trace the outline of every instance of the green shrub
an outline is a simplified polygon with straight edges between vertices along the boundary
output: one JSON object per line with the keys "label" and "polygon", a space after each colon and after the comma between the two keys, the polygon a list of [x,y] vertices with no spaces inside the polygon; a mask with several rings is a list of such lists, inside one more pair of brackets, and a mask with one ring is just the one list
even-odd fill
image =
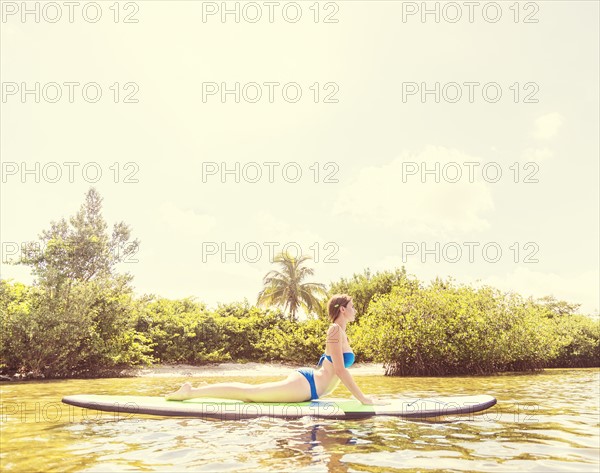
{"label": "green shrub", "polygon": [[135,317],[135,330],[145,336],[153,350],[153,355],[156,361],[160,362],[183,363],[199,363],[227,359],[226,349],[220,344],[220,329],[216,321],[206,309],[204,305],[196,302],[189,298],[178,300],[171,300],[163,298],[151,298],[138,302]]}
{"label": "green shrub", "polygon": [[[560,349],[559,339],[547,316],[547,311],[541,306],[512,293],[506,294],[489,287],[477,289],[466,286],[456,287],[451,284],[437,281],[429,287],[416,291],[406,287],[397,287],[389,294],[382,295],[371,302],[368,314],[362,318],[357,334],[357,347],[374,360],[385,363],[387,374],[406,375],[478,374],[510,370],[536,370],[548,365],[557,355]],[[589,350],[591,346],[580,337],[581,343]]]}
{"label": "green shrub", "polygon": [[[383,271],[372,274],[368,268],[361,274],[355,273],[350,279],[342,278],[338,281],[332,283],[330,288],[327,292],[328,298],[337,293],[346,294],[350,295],[353,299],[353,305],[357,311],[356,321],[358,322],[362,316],[368,312],[369,305],[373,299],[381,295],[389,294],[394,288],[401,287],[406,287],[411,290],[417,290],[421,284],[415,279],[409,279],[404,266],[400,269],[397,268],[393,271]],[[326,299],[321,309],[323,315],[322,318],[327,319],[327,308],[325,307]]]}
{"label": "green shrub", "polygon": [[316,364],[325,347],[325,339],[328,323],[320,319],[310,319],[306,321],[292,322],[283,319],[277,324],[264,330],[260,339],[256,345],[261,354],[263,359],[271,361],[280,361],[311,365]]}
{"label": "green shrub", "polygon": [[[152,361],[145,338],[136,333],[131,324],[130,315],[131,298],[129,294],[120,292],[121,288],[93,281],[72,285],[68,294],[52,295],[38,287],[33,287],[24,292],[22,287],[3,282],[1,319],[3,336],[0,350],[3,369],[46,377],[93,376],[113,374],[122,368],[136,364],[146,364]],[[19,301],[19,294],[26,294],[27,301]]]}
{"label": "green shrub", "polygon": [[550,367],[595,367],[600,366],[600,321],[584,315],[566,315],[552,318],[549,323],[557,337],[558,341],[558,349],[555,357],[546,365]]}

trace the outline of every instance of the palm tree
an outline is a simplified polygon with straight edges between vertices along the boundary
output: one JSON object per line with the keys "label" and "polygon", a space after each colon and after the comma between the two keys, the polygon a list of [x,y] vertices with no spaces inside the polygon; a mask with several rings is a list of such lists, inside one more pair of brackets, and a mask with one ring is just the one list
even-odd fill
{"label": "palm tree", "polygon": [[284,310],[290,309],[290,320],[296,321],[296,312],[300,306],[304,307],[308,313],[318,309],[320,302],[316,296],[325,294],[325,285],[318,283],[302,283],[301,281],[306,277],[314,274],[314,269],[306,267],[301,267],[303,263],[312,257],[304,255],[298,258],[293,257],[285,251],[274,256],[273,263],[281,263],[282,271],[271,270],[263,279],[264,289],[259,292],[257,305],[282,305]]}

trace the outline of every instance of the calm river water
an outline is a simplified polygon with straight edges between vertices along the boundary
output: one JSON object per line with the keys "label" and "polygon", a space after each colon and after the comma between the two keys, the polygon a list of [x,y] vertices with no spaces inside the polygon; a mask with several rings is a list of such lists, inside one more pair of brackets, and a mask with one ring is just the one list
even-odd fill
{"label": "calm river water", "polygon": [[[115,419],[111,413],[85,410],[64,405],[60,401],[63,395],[83,393],[131,395],[161,395],[178,387],[184,378],[140,378],[3,383],[0,387],[2,404],[0,470],[6,472],[237,471],[333,471],[403,472],[434,471],[480,472],[598,472],[600,468],[600,369],[551,369],[539,374],[507,374],[486,377],[394,378],[379,376],[354,376],[364,393],[388,397],[416,397],[438,395],[490,394],[497,398],[498,404],[484,413],[425,422],[383,417],[349,421],[303,418],[292,420],[267,418],[233,421],[143,416]],[[239,381],[251,383],[280,380],[282,376],[249,377],[201,378],[209,382]],[[346,388],[340,385],[330,397],[351,397]]]}

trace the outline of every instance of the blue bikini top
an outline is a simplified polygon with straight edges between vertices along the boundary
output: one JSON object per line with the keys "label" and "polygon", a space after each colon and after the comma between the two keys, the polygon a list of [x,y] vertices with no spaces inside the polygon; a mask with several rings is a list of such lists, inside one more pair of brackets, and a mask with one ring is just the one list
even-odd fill
{"label": "blue bikini top", "polygon": [[[350,367],[354,362],[355,360],[355,356],[353,352],[344,352],[343,355],[344,360],[344,364],[346,368]],[[333,363],[332,359],[329,355],[323,354],[320,359],[317,365],[317,366],[321,366],[322,362],[325,357],[328,360]]]}

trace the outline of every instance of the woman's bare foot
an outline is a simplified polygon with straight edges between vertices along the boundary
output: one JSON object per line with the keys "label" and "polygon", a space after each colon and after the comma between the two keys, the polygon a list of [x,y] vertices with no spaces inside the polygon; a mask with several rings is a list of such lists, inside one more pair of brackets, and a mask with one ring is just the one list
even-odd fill
{"label": "woman's bare foot", "polygon": [[[186,382],[176,391],[172,393],[168,394],[164,396],[166,400],[181,400],[190,399],[191,397],[192,387],[190,382]],[[206,382],[201,383],[206,385]]]}

